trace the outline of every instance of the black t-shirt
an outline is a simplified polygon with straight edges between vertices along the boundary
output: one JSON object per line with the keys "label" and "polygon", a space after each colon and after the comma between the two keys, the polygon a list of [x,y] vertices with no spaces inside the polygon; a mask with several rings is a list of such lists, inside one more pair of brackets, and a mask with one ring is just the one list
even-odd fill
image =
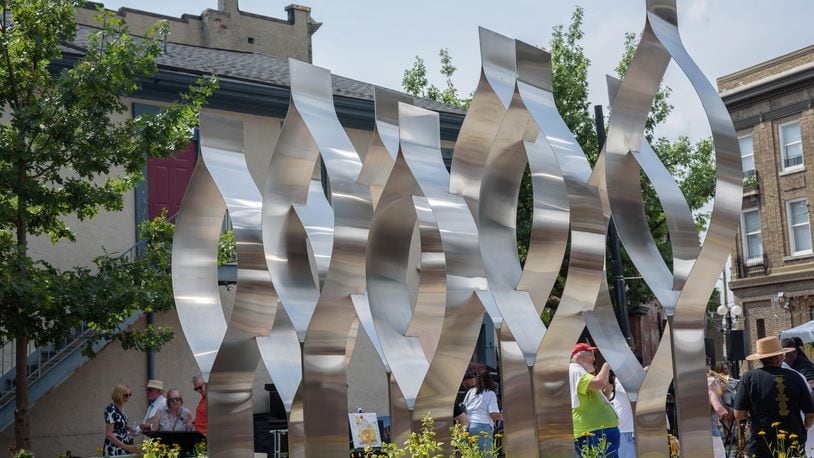
{"label": "black t-shirt", "polygon": [[794,363],[791,367],[795,370],[803,374],[806,380],[810,380],[814,379],[814,363],[807,359],[798,355]]}
{"label": "black t-shirt", "polygon": [[[767,443],[775,448],[778,433],[785,431],[785,443],[788,448],[795,440],[803,448],[806,441],[806,432],[800,412],[809,413],[814,412],[814,403],[802,378],[794,371],[774,366],[751,370],[744,374],[737,389],[733,409],[748,411],[751,423],[751,433],[747,446],[746,455],[760,457],[771,456]],[[795,434],[797,438],[790,438],[791,434]]]}

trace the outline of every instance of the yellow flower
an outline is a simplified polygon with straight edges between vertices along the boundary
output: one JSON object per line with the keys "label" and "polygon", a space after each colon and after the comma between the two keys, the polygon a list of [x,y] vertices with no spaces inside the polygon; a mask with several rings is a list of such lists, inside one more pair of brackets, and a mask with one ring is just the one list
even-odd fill
{"label": "yellow flower", "polygon": [[757,432],[759,433],[757,434],[762,436],[766,434],[766,432],[761,430],[762,431]]}
{"label": "yellow flower", "polygon": [[786,434],[788,434],[788,431],[786,431],[782,429],[781,430],[780,428],[779,433]]}
{"label": "yellow flower", "polygon": [[792,439],[797,439],[798,437],[799,436],[793,433],[789,435],[789,438]]}
{"label": "yellow flower", "polygon": [[771,423],[771,427],[775,427],[780,425],[781,423],[778,421]]}
{"label": "yellow flower", "polygon": [[786,434],[780,433],[776,435],[779,440],[784,440],[786,438]]}

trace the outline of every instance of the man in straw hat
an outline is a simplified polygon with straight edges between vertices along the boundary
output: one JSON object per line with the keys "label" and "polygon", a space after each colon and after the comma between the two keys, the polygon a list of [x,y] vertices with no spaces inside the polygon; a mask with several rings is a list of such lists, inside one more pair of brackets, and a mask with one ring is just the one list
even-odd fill
{"label": "man in straw hat", "polygon": [[141,431],[147,431],[151,429],[151,424],[154,417],[162,410],[166,407],[166,399],[164,395],[164,386],[163,381],[159,380],[149,379],[145,387],[145,392],[148,404],[146,412],[143,420],[139,427]]}
{"label": "man in straw hat", "polygon": [[[756,352],[745,357],[750,361],[760,360],[762,367],[746,372],[741,379],[736,394],[734,404],[735,417],[740,420],[749,419],[751,423],[751,434],[746,445],[746,456],[765,457],[774,456],[772,451],[782,447],[786,450],[795,445],[795,452],[801,452],[806,440],[806,430],[814,424],[814,405],[802,378],[795,372],[781,367],[785,354],[794,349],[783,348],[778,337],[773,336],[759,339],[756,344]],[[802,421],[801,412],[806,415]]]}

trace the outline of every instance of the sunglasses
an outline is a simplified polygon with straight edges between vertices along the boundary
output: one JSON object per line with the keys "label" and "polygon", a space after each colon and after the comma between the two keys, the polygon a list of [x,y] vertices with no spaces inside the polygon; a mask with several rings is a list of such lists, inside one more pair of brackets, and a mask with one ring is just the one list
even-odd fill
{"label": "sunglasses", "polygon": [[175,398],[168,398],[167,401],[170,402],[182,402],[182,398],[178,397],[173,397]]}
{"label": "sunglasses", "polygon": [[130,398],[132,395],[132,393],[127,393],[122,396],[125,398]]}
{"label": "sunglasses", "polygon": [[194,387],[194,391],[198,392],[202,391],[203,387],[203,385],[199,385],[199,386]]}

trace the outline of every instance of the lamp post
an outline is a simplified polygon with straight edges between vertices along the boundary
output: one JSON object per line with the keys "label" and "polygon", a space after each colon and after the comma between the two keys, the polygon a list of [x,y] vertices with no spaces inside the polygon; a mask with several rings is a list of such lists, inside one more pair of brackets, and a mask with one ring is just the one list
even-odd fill
{"label": "lamp post", "polygon": [[717,309],[717,314],[725,319],[724,326],[722,330],[725,336],[726,359],[729,363],[730,367],[730,372],[733,377],[738,378],[739,376],[739,361],[730,358],[729,351],[731,344],[730,340],[733,326],[733,316],[735,320],[742,314],[742,307],[736,304],[728,304],[726,305],[720,305]]}

